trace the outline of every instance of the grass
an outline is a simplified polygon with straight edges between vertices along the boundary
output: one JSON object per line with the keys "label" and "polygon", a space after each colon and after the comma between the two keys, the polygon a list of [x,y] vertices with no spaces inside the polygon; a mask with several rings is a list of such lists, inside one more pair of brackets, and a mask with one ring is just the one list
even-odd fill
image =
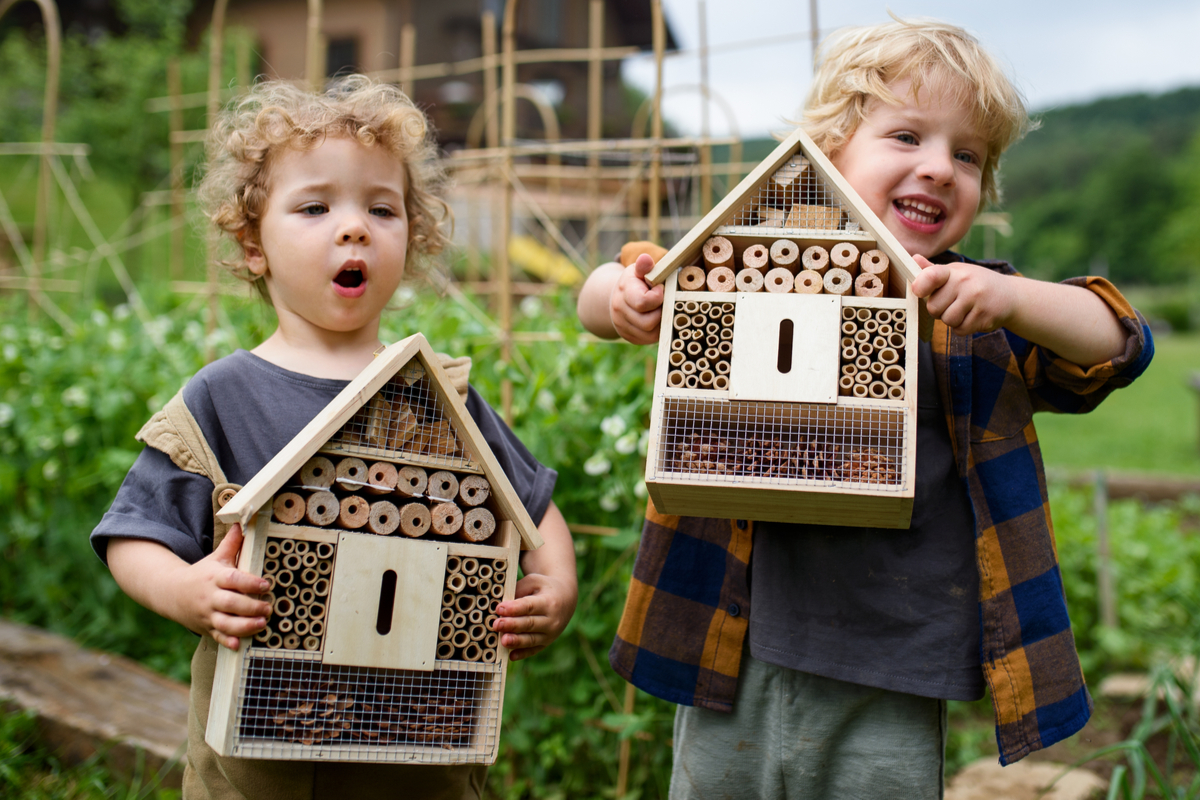
{"label": "grass", "polygon": [[1200,457],[1198,421],[1200,405],[1197,395],[1187,384],[1191,374],[1200,371],[1200,333],[1161,335],[1155,342],[1156,354],[1148,370],[1129,387],[1116,392],[1092,413],[1082,416],[1039,414],[1035,421],[1047,466],[1070,470],[1107,469],[1165,474],[1200,475]]}

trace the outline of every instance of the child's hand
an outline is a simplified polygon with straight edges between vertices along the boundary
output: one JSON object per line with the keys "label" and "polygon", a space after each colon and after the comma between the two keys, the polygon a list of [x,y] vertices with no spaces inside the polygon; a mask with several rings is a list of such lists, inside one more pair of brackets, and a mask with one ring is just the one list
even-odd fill
{"label": "child's hand", "polygon": [[156,542],[136,539],[112,539],[108,546],[108,562],[114,578],[127,594],[142,605],[202,635],[210,635],[219,643],[235,650],[239,645],[238,637],[252,636],[266,626],[272,608],[268,603],[251,596],[268,592],[268,581],[237,569],[234,564],[243,540],[240,525],[233,525],[214,553],[190,566],[163,545]]}
{"label": "child's hand", "polygon": [[493,629],[501,633],[500,643],[510,650],[510,660],[520,660],[536,654],[557,639],[569,621],[574,611],[576,600],[576,591],[574,586],[548,575],[530,573],[517,582],[515,600],[502,602],[497,609],[498,618]]}
{"label": "child's hand", "polygon": [[180,590],[181,598],[189,599],[191,623],[183,623],[193,631],[210,635],[219,643],[236,650],[239,644],[239,637],[252,636],[264,628],[271,613],[271,604],[250,596],[266,593],[270,586],[268,581],[237,569],[235,562],[243,541],[241,524],[234,524],[216,549],[207,557],[189,567]]}
{"label": "child's hand", "polygon": [[912,283],[913,292],[919,297],[926,298],[926,306],[931,316],[940,319],[958,335],[969,335],[979,332],[989,332],[1007,326],[1017,304],[1015,290],[1019,288],[1011,278],[980,266],[964,263],[934,264],[919,254],[913,258],[923,270]]}
{"label": "child's hand", "polygon": [[613,326],[620,337],[634,344],[651,344],[658,340],[664,291],[663,285],[649,286],[644,278],[653,268],[655,263],[652,256],[642,253],[633,264],[623,269],[610,296],[609,311]]}
{"label": "child's hand", "polygon": [[501,644],[510,650],[511,660],[520,660],[535,654],[553,642],[563,631],[575,610],[578,594],[574,547],[568,527],[556,505],[552,501],[537,528],[544,542],[541,548],[523,553],[520,561],[526,575],[516,585],[515,599],[502,602],[498,607],[494,630],[501,633]]}

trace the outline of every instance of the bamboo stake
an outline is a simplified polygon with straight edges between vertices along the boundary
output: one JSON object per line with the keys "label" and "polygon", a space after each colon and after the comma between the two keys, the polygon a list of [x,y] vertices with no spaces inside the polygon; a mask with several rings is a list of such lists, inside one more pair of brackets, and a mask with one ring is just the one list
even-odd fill
{"label": "bamboo stake", "polygon": [[[175,133],[183,130],[183,114],[181,102],[182,88],[179,61],[178,57],[171,57],[167,63],[167,82],[171,106],[169,115],[171,218],[176,221],[182,220],[184,213],[185,194],[183,176],[183,142],[179,141]],[[176,279],[182,278],[184,259],[184,238],[185,230],[183,225],[176,225],[171,232],[170,255],[170,273]]]}
{"label": "bamboo stake", "polygon": [[656,242],[660,240],[660,205],[663,125],[662,112],[663,80],[663,61],[665,49],[665,23],[662,9],[661,0],[651,0],[652,16],[652,34],[655,63],[655,82],[652,129],[653,148],[651,152],[650,175],[648,240]]}
{"label": "bamboo stake", "polygon": [[[508,181],[501,181],[501,199],[500,228],[494,259],[496,266],[496,278],[503,289],[498,295],[500,323],[500,359],[507,364],[511,359],[512,316],[511,311],[511,277],[508,249],[512,220],[512,189]],[[501,174],[511,173],[513,161],[512,146],[515,139],[515,97],[516,67],[514,59],[515,47],[515,17],[519,0],[509,0],[505,5],[503,22],[502,119],[502,139],[504,155],[501,160]],[[501,414],[509,425],[513,425],[513,387],[510,379],[504,378],[501,382]]]}
{"label": "bamboo stake", "polygon": [[325,49],[321,31],[323,10],[322,6],[323,0],[308,0],[308,7],[305,63],[306,67],[306,81],[311,90],[317,94],[324,89],[325,57]]}
{"label": "bamboo stake", "polygon": [[402,92],[411,97],[413,89],[411,75],[415,60],[416,36],[416,27],[410,22],[406,22],[402,25],[401,34],[399,56],[400,73],[401,79],[399,86]]}
{"label": "bamboo stake", "polygon": [[[589,0],[589,46],[587,138],[592,141],[598,141],[602,134],[602,116],[603,64],[602,57],[605,0]],[[588,202],[587,231],[592,231],[597,228],[599,216],[599,177],[600,159],[598,153],[590,153],[588,157],[588,182],[587,186]],[[591,237],[588,252],[588,263],[594,265],[599,262],[598,249],[598,237]]]}

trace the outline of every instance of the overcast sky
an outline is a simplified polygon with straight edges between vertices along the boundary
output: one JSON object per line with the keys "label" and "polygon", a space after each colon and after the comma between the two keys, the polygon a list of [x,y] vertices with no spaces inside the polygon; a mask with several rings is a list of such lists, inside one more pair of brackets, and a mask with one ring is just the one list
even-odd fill
{"label": "overcast sky", "polygon": [[[1005,3],[944,0],[818,0],[818,24],[823,35],[841,27],[888,21],[888,9],[900,16],[929,16],[961,25],[973,33],[1002,62],[1035,110],[1137,91],[1158,92],[1184,86],[1200,86],[1200,3],[1195,0],[1089,0],[1009,0]],[[706,0],[709,59],[709,86],[726,101],[742,137],[759,136],[788,127],[781,120],[796,115],[812,75],[808,0]],[[700,62],[695,51],[700,42],[699,0],[663,0],[669,24],[684,54],[669,57],[664,64],[665,116],[686,134],[700,132]],[[639,58],[626,61],[626,77],[649,92],[653,81],[653,58]],[[727,113],[715,103],[709,110],[712,135],[725,135],[731,131]],[[730,47],[751,41],[750,47]]]}

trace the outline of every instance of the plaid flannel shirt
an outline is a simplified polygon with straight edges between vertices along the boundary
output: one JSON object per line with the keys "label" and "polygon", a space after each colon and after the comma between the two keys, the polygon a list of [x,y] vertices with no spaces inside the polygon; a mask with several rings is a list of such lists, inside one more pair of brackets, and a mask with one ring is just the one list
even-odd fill
{"label": "plaid flannel shirt", "polygon": [[[1084,369],[1005,330],[962,337],[937,320],[932,340],[935,370],[960,476],[966,486],[975,516],[981,635],[981,661],[995,710],[1001,764],[1008,764],[1077,732],[1089,719],[1092,706],[1075,649],[1057,560],[1043,465],[1032,416],[1035,411],[1085,413],[1142,373],[1154,354],[1148,324],[1106,279],[1090,277],[1066,281],[1093,291],[1113,309],[1127,333],[1126,352],[1111,361]],[[617,673],[648,693],[676,703],[730,712],[751,608],[747,572],[752,546],[753,522],[660,515],[650,503],[625,609],[609,658]],[[1005,274],[1017,273],[1005,262],[973,262]],[[968,260],[948,252],[936,261]]]}

